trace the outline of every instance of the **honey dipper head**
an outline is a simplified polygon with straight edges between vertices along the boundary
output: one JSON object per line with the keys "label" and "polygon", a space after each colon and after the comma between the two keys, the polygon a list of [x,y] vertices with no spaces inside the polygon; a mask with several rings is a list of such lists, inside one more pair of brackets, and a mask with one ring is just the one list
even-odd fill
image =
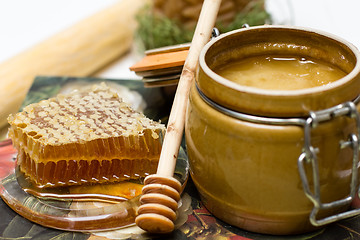
{"label": "honey dipper head", "polygon": [[174,225],[173,221],[169,220],[168,218],[158,214],[150,213],[146,213],[148,214],[142,214],[137,217],[135,221],[137,225],[138,226],[142,229],[150,233],[161,233],[163,234],[172,232],[174,229]]}
{"label": "honey dipper head", "polygon": [[170,177],[166,177],[154,174],[145,178],[143,190],[142,191],[143,195],[140,199],[141,205],[138,210],[138,215],[135,220],[135,224],[144,230],[151,233],[171,233],[174,229],[174,222],[176,219],[177,203],[180,199],[180,194],[182,187],[180,182],[174,178]]}

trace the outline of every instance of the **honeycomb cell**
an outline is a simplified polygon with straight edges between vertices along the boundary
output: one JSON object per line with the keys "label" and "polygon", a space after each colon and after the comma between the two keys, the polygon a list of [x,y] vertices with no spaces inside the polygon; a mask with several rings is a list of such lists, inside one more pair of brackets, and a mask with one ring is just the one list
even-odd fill
{"label": "honeycomb cell", "polygon": [[113,91],[105,85],[94,85],[90,91],[79,91],[66,95],[62,95],[27,106],[22,112],[9,116],[8,120],[10,124],[9,135],[18,151],[17,163],[22,171],[34,182],[40,186],[49,186],[72,185],[87,183],[112,182],[144,176],[155,172],[160,154],[163,137],[165,133],[164,125],[147,118],[141,113],[134,110]]}

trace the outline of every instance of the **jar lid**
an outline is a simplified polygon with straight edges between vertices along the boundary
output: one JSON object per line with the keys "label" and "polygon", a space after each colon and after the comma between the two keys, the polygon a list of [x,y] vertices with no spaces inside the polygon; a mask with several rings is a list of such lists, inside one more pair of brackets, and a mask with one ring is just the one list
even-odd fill
{"label": "jar lid", "polygon": [[[202,49],[199,59],[199,69],[196,80],[197,85],[204,94],[218,104],[233,110],[256,115],[278,117],[292,117],[307,116],[310,111],[316,111],[329,108],[347,101],[355,99],[360,93],[360,76],[359,51],[350,43],[334,35],[316,30],[306,28],[268,25],[264,26],[245,28],[226,33],[212,40]],[[216,67],[230,60],[247,58],[260,55],[281,55],[307,57],[323,61],[339,68],[347,74],[345,77],[323,86],[294,90],[269,90],[241,85],[220,76],[212,70]]]}

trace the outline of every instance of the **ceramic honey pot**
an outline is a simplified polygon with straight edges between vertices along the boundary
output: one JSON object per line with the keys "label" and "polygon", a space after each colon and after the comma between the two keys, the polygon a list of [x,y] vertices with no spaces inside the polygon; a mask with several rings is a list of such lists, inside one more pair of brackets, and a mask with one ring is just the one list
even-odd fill
{"label": "ceramic honey pot", "polygon": [[[326,224],[359,213],[347,210],[355,196],[358,185],[357,168],[359,160],[359,113],[360,75],[359,52],[351,43],[331,34],[306,28],[279,26],[261,26],[241,29],[221,35],[210,41],[201,51],[196,79],[191,89],[187,111],[185,130],[186,142],[190,165],[190,173],[205,206],[218,218],[232,225],[251,231],[269,234],[296,234],[310,231]],[[237,82],[218,73],[217,69],[237,62],[246,62],[258,57],[271,58],[276,60],[297,59],[302,63],[320,63],[343,72],[339,79],[314,86],[287,89],[293,79],[284,76],[273,77],[272,81],[283,80],[275,89],[264,88],[262,83],[255,86]],[[313,77],[319,75],[322,80],[328,77],[317,70]],[[259,83],[259,75],[254,75],[255,82]],[[271,64],[270,69],[276,69]]]}

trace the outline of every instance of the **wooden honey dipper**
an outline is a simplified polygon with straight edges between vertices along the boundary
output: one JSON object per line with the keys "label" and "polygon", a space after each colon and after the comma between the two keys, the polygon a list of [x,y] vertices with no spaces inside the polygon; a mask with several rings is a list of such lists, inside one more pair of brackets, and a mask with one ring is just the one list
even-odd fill
{"label": "wooden honey dipper", "polygon": [[145,231],[152,233],[168,233],[174,231],[174,222],[176,219],[177,204],[180,199],[181,184],[173,176],[184,129],[186,109],[190,88],[194,78],[199,56],[201,50],[211,37],[212,28],[214,27],[221,0],[205,0],[203,4],[202,8],[189,51],[182,71],[170,114],[167,128],[156,174],[146,177],[144,183],[145,185],[142,191],[143,195],[140,199],[141,205],[138,210],[138,215],[135,220],[136,224]]}

